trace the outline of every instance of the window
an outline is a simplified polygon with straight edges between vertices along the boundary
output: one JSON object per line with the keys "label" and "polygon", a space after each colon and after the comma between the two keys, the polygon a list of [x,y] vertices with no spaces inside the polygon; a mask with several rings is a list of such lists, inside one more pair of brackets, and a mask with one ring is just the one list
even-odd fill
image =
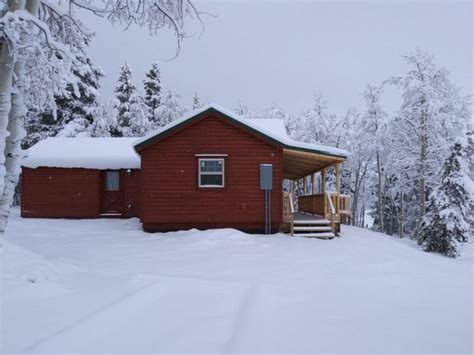
{"label": "window", "polygon": [[224,187],[224,159],[199,159],[199,187]]}
{"label": "window", "polygon": [[106,174],[106,191],[119,191],[119,171],[107,171]]}

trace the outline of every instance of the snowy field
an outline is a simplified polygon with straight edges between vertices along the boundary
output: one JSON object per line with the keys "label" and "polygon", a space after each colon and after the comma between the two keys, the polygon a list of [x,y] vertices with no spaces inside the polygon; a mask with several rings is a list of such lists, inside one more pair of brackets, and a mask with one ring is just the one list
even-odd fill
{"label": "snowy field", "polygon": [[464,246],[462,258],[454,260],[418,251],[415,244],[364,230],[344,226],[342,237],[330,241],[288,237],[284,235],[265,236],[247,235],[233,230],[195,231],[161,234],[147,234],[141,231],[138,220],[55,220],[21,219],[15,210],[8,226],[3,250],[2,289],[3,352],[47,353],[198,352],[283,352],[472,353],[472,244]]}

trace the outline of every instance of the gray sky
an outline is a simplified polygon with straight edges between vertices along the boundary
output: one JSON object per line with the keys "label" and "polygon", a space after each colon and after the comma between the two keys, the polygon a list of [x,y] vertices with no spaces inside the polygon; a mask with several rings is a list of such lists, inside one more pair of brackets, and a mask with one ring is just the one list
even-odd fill
{"label": "gray sky", "polygon": [[[90,56],[107,73],[101,84],[103,98],[112,98],[120,66],[127,60],[132,69],[135,83],[140,86],[145,72],[153,61],[159,61],[164,89],[173,88],[181,94],[183,106],[190,108],[193,92],[231,109],[236,106],[237,99],[258,110],[275,102],[294,114],[311,104],[314,93],[319,89],[328,102],[329,111],[341,114],[350,106],[363,107],[360,95],[366,82],[379,83],[391,75],[403,74],[407,69],[401,55],[419,47],[434,53],[436,62],[451,70],[453,81],[467,94],[472,92],[473,72],[472,3],[468,1],[297,1],[195,1],[196,6],[201,10],[219,14],[216,18],[203,16],[206,28],[201,37],[194,36],[185,40],[178,58],[167,62],[174,54],[176,44],[172,33],[166,30],[155,36],[150,36],[146,30],[133,28],[125,32],[119,27],[114,28],[106,21],[90,15],[84,15],[84,22],[97,34],[90,48]],[[399,93],[395,90],[389,90],[384,97],[389,111],[397,106]]]}

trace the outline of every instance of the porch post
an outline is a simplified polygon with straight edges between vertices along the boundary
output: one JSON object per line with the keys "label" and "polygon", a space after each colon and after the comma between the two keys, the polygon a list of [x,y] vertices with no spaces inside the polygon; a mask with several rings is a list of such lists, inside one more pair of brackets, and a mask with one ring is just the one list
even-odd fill
{"label": "porch post", "polygon": [[335,208],[336,210],[336,214],[339,215],[340,213],[340,163],[336,163],[335,165],[336,175],[336,204]]}
{"label": "porch post", "polygon": [[315,194],[315,190],[314,181],[315,181],[314,176],[314,171],[311,175],[311,193],[309,194],[313,195]]}
{"label": "porch post", "polygon": [[323,196],[323,204],[324,218],[327,218],[327,204],[328,202],[326,196],[325,190],[326,174],[326,169],[324,168],[321,172],[321,177],[320,192]]}

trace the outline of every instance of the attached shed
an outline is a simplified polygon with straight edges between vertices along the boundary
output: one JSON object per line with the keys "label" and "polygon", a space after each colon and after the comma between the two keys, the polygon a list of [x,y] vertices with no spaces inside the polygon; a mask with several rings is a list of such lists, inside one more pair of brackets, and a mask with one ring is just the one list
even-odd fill
{"label": "attached shed", "polygon": [[38,143],[29,150],[27,158],[22,162],[21,199],[21,213],[23,217],[74,218],[122,217],[138,217],[140,213],[140,159],[131,146],[137,138],[48,138]]}

